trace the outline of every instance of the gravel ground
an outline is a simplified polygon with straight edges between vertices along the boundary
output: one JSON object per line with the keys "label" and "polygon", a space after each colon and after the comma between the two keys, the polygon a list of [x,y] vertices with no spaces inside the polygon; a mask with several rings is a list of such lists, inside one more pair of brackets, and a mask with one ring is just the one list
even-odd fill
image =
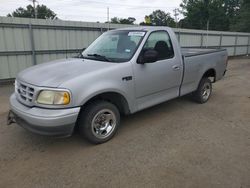
{"label": "gravel ground", "polygon": [[208,103],[200,105],[192,102],[188,97],[184,97],[170,101],[127,117],[122,117],[122,125],[116,136],[110,141],[101,145],[91,145],[76,134],[71,137],[60,139],[35,135],[14,124],[10,126],[6,126],[6,118],[9,107],[8,99],[13,89],[12,85],[0,86],[0,184],[0,188],[23,187],[28,188],[61,187],[141,187],[200,187],[204,188],[208,187],[243,188],[250,187],[250,59],[231,59],[229,63],[227,74],[224,79],[215,84],[212,97]]}

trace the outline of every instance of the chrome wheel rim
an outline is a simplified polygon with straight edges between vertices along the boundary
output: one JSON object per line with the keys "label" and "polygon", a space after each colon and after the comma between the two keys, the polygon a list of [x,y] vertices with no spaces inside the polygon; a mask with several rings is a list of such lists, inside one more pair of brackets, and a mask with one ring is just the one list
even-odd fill
{"label": "chrome wheel rim", "polygon": [[117,121],[116,118],[115,113],[108,109],[102,109],[104,110],[100,110],[94,117],[91,124],[92,130],[92,134],[93,132],[94,136],[100,139],[104,139],[111,135],[116,126]]}
{"label": "chrome wheel rim", "polygon": [[202,90],[202,97],[204,101],[208,100],[209,97],[211,93],[211,87],[209,83],[205,83]]}

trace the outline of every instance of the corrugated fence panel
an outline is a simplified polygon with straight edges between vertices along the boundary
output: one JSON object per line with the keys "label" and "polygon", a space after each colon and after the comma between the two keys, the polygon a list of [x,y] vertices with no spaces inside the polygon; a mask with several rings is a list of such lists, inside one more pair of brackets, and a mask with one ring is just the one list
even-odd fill
{"label": "corrugated fence panel", "polygon": [[229,56],[234,56],[234,49],[236,48],[232,47],[222,47],[227,50]]}
{"label": "corrugated fence panel", "polygon": [[47,30],[48,38],[49,40],[48,41],[49,49],[53,49],[51,50],[56,49],[57,49],[56,33],[58,31],[54,30]]}
{"label": "corrugated fence panel", "polygon": [[247,48],[245,47],[237,47],[236,50],[235,55],[243,55],[247,53]]}
{"label": "corrugated fence panel", "polygon": [[0,27],[0,51],[6,51],[5,42],[4,28]]}
{"label": "corrugated fence panel", "polygon": [[[30,66],[57,59],[71,57],[77,55],[81,49],[85,48],[95,40],[99,36],[109,28],[111,29],[134,26],[133,25],[111,24],[73,21],[51,20],[32,19],[18,18],[0,17],[0,79],[5,79],[14,78],[18,72]],[[230,56],[239,55],[245,55],[249,53],[250,37],[250,33],[227,32],[181,29],[174,29],[177,37],[182,47],[202,47],[223,48],[227,49]]]}
{"label": "corrugated fence panel", "polygon": [[5,28],[3,29],[5,44],[5,50],[8,51],[16,51],[16,46],[15,37],[14,28]]}
{"label": "corrugated fence panel", "polygon": [[213,36],[208,35],[204,35],[203,42],[203,46],[213,47],[216,46],[220,46],[220,36],[216,36],[212,35]]}
{"label": "corrugated fence panel", "polygon": [[[38,33],[39,35],[37,37],[38,37],[40,42],[40,46],[38,45],[37,44],[35,40],[35,42],[37,50],[52,50],[54,49],[50,46],[49,45],[49,41],[54,39],[50,38],[49,39],[48,30],[49,29],[40,29]],[[35,39],[36,37],[36,36],[35,34],[34,37]],[[34,30],[34,34],[35,33],[36,30]]]}
{"label": "corrugated fence panel", "polygon": [[79,31],[76,31],[76,48],[80,49],[83,48],[85,41],[84,43],[84,39],[83,32]]}
{"label": "corrugated fence panel", "polygon": [[223,36],[222,39],[222,46],[234,46],[235,44],[235,40],[236,36]]}
{"label": "corrugated fence panel", "polygon": [[248,45],[248,41],[249,37],[245,36],[244,37],[238,36],[237,43],[239,45]]}
{"label": "corrugated fence panel", "polygon": [[26,51],[28,51],[32,49],[31,45],[30,36],[30,31],[28,29],[24,28],[22,30],[22,34],[23,38],[24,46],[23,50]]}
{"label": "corrugated fence panel", "polygon": [[8,56],[0,56],[0,79],[5,79],[10,78],[9,69],[9,65]]}
{"label": "corrugated fence panel", "polygon": [[16,75],[21,69],[19,69],[19,65],[17,60],[17,56],[8,56],[9,66],[9,73],[11,78],[15,77]]}
{"label": "corrugated fence panel", "polygon": [[56,49],[66,49],[67,37],[67,30],[56,30]]}
{"label": "corrugated fence panel", "polygon": [[196,34],[192,35],[188,34],[180,34],[180,45],[183,47],[197,47],[201,46],[201,41],[202,35]]}

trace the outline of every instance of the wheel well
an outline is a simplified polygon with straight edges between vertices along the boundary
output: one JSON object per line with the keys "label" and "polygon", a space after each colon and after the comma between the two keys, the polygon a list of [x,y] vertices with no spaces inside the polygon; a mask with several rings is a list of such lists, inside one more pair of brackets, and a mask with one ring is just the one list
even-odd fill
{"label": "wheel well", "polygon": [[207,78],[211,77],[214,79],[211,81],[215,82],[216,80],[216,72],[214,69],[210,69],[208,70],[204,73],[202,78],[208,77]]}
{"label": "wheel well", "polygon": [[121,114],[125,114],[125,115],[130,113],[130,112],[129,108],[128,103],[124,96],[118,93],[114,92],[108,92],[100,94],[99,94],[93,97],[86,102],[83,106],[85,106],[94,101],[99,100],[104,100],[109,102],[115,105],[118,109]]}

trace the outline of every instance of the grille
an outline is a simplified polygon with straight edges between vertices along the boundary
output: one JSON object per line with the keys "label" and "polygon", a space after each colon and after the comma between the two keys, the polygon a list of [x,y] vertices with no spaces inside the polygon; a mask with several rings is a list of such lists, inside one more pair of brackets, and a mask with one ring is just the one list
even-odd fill
{"label": "grille", "polygon": [[16,81],[15,87],[16,93],[18,97],[19,101],[27,105],[32,105],[34,96],[35,89],[33,87],[26,85],[28,84],[21,83]]}

